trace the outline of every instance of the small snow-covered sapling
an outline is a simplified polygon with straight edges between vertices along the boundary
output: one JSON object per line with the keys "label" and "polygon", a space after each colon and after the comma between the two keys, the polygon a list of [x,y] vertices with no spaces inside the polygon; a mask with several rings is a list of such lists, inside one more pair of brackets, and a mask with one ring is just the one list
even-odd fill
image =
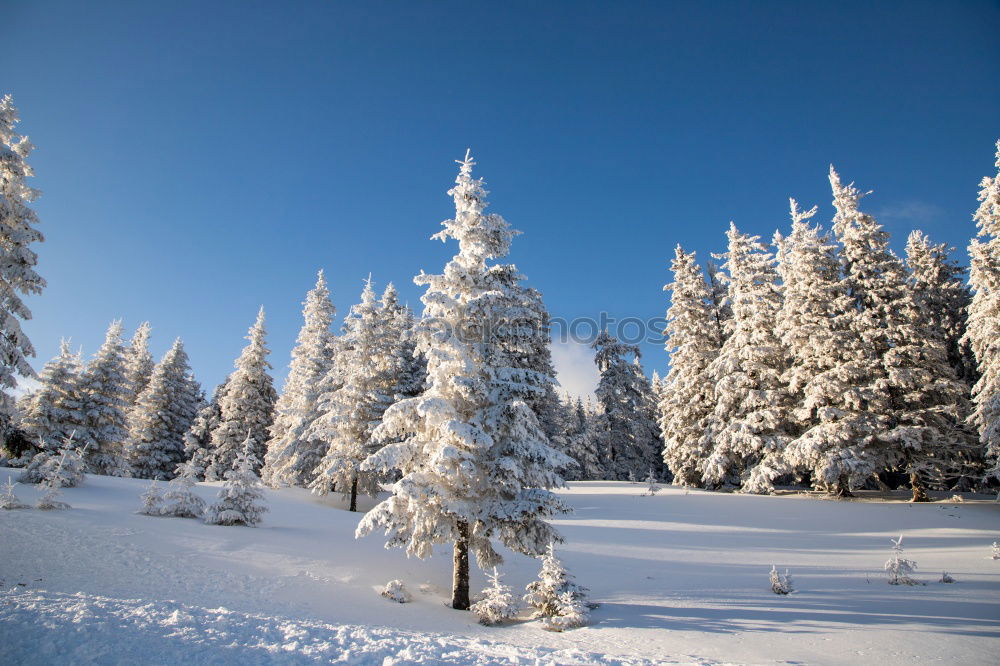
{"label": "small snow-covered sapling", "polygon": [[520,607],[514,596],[511,588],[501,582],[501,577],[498,571],[494,566],[492,573],[487,575],[491,585],[484,590],[484,597],[469,607],[482,625],[492,626],[513,618],[518,614]]}
{"label": "small snow-covered sapling", "polygon": [[141,497],[143,504],[138,513],[151,516],[157,516],[161,515],[161,506],[163,497],[156,480],[154,478]]}
{"label": "small snow-covered sapling", "polygon": [[398,603],[407,603],[411,600],[411,596],[401,580],[395,579],[388,582],[380,593],[384,597]]}
{"label": "small snow-covered sapling", "polygon": [[884,569],[888,576],[888,583],[892,585],[919,585],[921,583],[910,576],[917,568],[916,562],[903,557],[903,549],[901,545],[903,538],[901,534],[898,539],[891,539],[893,544],[891,557],[885,562]]}
{"label": "small snow-covered sapling", "polygon": [[948,584],[955,583],[955,580],[948,572],[944,571],[939,582]]}
{"label": "small snow-covered sapling", "polygon": [[781,595],[787,595],[794,590],[791,576],[787,568],[783,574],[778,571],[773,564],[770,573],[770,582],[772,591],[776,594]]}
{"label": "small snow-covered sapling", "polygon": [[230,526],[243,525],[254,528],[261,522],[263,514],[269,510],[263,502],[263,486],[254,469],[258,462],[252,451],[253,439],[249,431],[243,449],[238,453],[232,469],[225,472],[226,481],[219,493],[217,502],[211,505],[205,510],[204,519],[206,523]]}
{"label": "small snow-covered sapling", "polygon": [[192,487],[196,484],[197,468],[192,462],[186,462],[177,466],[177,476],[171,481],[163,495],[163,503],[159,515],[166,517],[195,518],[201,518],[205,511],[205,502],[193,492]]}
{"label": "small snow-covered sapling", "polygon": [[[546,620],[546,628],[558,631],[581,625],[586,622],[589,605],[587,601],[587,589],[574,582],[573,577],[565,568],[561,561],[555,556],[554,545],[550,543],[546,553],[543,557],[539,578],[528,585],[523,599],[525,603],[534,608],[533,618],[542,618]],[[567,615],[567,620],[553,624],[550,619]]]}
{"label": "small snow-covered sapling", "polygon": [[992,545],[992,560],[1000,560],[1000,544],[995,541]]}
{"label": "small snow-covered sapling", "polygon": [[17,497],[14,491],[14,483],[9,475],[6,483],[5,483],[3,492],[0,496],[0,509],[12,510],[29,508],[29,505],[22,503]]}
{"label": "small snow-covered sapling", "polygon": [[647,487],[646,495],[653,496],[660,490],[653,468],[650,468],[647,476],[645,480]]}
{"label": "small snow-covered sapling", "polygon": [[569,589],[559,595],[557,601],[558,614],[547,618],[542,622],[545,629],[558,632],[583,626],[589,621],[589,610],[585,600],[576,596]]}

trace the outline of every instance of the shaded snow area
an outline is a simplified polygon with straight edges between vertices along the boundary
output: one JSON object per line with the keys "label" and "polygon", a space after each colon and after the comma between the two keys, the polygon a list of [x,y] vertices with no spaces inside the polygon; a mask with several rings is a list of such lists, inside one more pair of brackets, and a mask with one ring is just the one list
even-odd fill
{"label": "shaded snow area", "polygon": [[[914,505],[902,502],[830,501],[805,496],[757,497],[667,489],[648,497],[643,484],[580,481],[561,493],[576,513],[555,521],[568,540],[557,553],[597,604],[588,627],[560,633],[547,632],[524,612],[512,624],[482,627],[471,614],[447,608],[451,559],[447,548],[425,561],[406,558],[400,550],[385,550],[378,535],[355,541],[352,535],[360,515],[347,512],[336,498],[317,498],[298,488],[265,492],[271,508],[260,528],[210,526],[194,520],[135,515],[147,481],[89,476],[81,487],[64,490],[62,498],[74,507],[68,511],[0,510],[0,652],[3,663],[300,663],[403,664],[900,663],[994,664],[1000,631],[1000,560],[992,560],[991,543],[1000,539],[1000,506],[984,499]],[[917,563],[918,586],[888,586],[883,568],[900,533],[905,556]],[[504,582],[520,590],[538,574],[538,561],[511,554],[503,568]],[[772,594],[768,575],[772,566],[790,570],[794,591],[786,597]],[[401,579],[413,601],[399,605],[378,595],[391,579]],[[39,490],[18,485],[20,500],[33,504]],[[195,491],[210,502],[218,484],[198,484]],[[474,593],[487,585],[483,573],[473,573]],[[958,582],[939,583],[944,570]]]}

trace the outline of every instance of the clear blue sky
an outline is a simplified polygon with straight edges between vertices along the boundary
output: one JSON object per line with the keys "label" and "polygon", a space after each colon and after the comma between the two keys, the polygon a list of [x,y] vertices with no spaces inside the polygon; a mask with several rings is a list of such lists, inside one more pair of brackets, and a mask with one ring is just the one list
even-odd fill
{"label": "clear blue sky", "polygon": [[[471,145],[492,194],[493,209],[522,231],[511,256],[558,316],[655,317],[665,311],[669,261],[678,242],[700,255],[722,250],[728,221],[767,237],[787,224],[787,197],[821,205],[820,222],[831,218],[827,164],[874,193],[866,204],[892,232],[898,250],[914,226],[964,249],[971,234],[977,182],[993,168],[993,143],[1000,135],[1000,7],[997,2],[604,2],[288,2],[36,2],[1,0],[0,92],[11,92],[37,150],[31,160],[44,195],[36,205],[48,240],[37,249],[48,289],[29,303],[36,317],[25,327],[39,351],[38,368],[68,335],[91,355],[111,318],[123,317],[129,333],[141,320],[151,320],[157,357],[180,335],[207,390],[225,377],[260,304],[267,308],[275,374],[282,379],[300,319],[300,304],[319,267],[326,269],[340,315],[354,302],[369,271],[380,286],[392,279],[412,304],[420,297],[411,277],[421,269],[437,272],[455,249],[427,239],[453,210],[445,192],[454,179],[456,159]],[[644,347],[647,371],[667,365],[662,349]]]}

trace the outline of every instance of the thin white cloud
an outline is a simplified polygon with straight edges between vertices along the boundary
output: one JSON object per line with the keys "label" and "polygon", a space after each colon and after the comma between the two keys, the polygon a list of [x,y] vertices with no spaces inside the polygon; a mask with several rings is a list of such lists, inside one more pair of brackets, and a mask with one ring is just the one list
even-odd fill
{"label": "thin white cloud", "polygon": [[882,220],[904,220],[921,223],[943,219],[945,215],[944,210],[936,205],[917,200],[910,200],[884,206],[875,213],[876,218]]}
{"label": "thin white cloud", "polygon": [[552,345],[552,356],[559,383],[559,390],[573,397],[585,398],[592,395],[597,386],[599,379],[599,374],[595,365],[593,352],[587,345],[574,342],[562,342],[554,341]]}

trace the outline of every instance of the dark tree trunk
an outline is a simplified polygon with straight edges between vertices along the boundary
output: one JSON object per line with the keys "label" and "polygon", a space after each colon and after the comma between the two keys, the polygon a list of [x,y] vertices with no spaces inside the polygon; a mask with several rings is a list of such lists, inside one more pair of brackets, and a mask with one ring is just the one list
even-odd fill
{"label": "dark tree trunk", "polygon": [[912,491],[912,502],[929,502],[930,500],[920,479],[918,473],[914,472],[910,472],[910,483]]}
{"label": "dark tree trunk", "polygon": [[850,490],[850,486],[846,476],[842,476],[838,479],[834,494],[838,498],[849,498],[854,497]]}
{"label": "dark tree trunk", "polygon": [[455,543],[454,548],[453,591],[452,608],[459,610],[466,610],[470,609],[469,576],[469,558],[468,535],[469,529],[467,523],[460,522],[458,526],[459,536]]}
{"label": "dark tree trunk", "polygon": [[350,511],[355,512],[357,511],[357,500],[358,480],[356,475],[352,481],[350,499]]}

